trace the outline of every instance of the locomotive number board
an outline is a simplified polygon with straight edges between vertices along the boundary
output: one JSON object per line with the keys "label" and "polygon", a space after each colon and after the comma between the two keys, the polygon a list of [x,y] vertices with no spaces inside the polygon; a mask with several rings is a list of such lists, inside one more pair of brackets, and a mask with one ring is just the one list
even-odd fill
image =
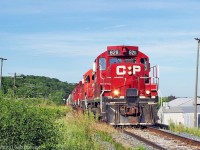
{"label": "locomotive number board", "polygon": [[[108,55],[113,56],[121,55],[120,54],[120,50],[109,50],[108,53]],[[133,50],[128,50],[128,55],[133,56],[137,56],[138,52],[139,51]]]}
{"label": "locomotive number board", "polygon": [[120,50],[109,50],[108,53],[108,55],[115,56],[116,55],[120,55]]}
{"label": "locomotive number board", "polygon": [[138,53],[138,51],[134,50],[129,50],[129,55],[134,56],[136,56]]}

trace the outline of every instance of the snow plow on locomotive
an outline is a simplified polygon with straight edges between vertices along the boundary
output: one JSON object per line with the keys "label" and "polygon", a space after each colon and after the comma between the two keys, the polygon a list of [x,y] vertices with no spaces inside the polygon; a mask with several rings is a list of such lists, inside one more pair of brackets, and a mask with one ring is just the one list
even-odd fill
{"label": "snow plow on locomotive", "polygon": [[[86,72],[83,76],[83,80],[79,82],[79,83],[72,92],[70,98],[70,103],[77,105],[85,110],[91,111],[95,114],[99,115],[101,119],[112,125],[136,125],[140,124],[147,125],[151,125],[155,124],[157,120],[157,116],[156,105],[158,101],[158,87],[159,83],[158,72],[158,67],[156,66],[150,67],[149,58],[144,54],[138,50],[138,47],[134,46],[108,46],[106,51],[99,55],[94,61],[93,68]],[[150,75],[150,71],[152,72]]]}

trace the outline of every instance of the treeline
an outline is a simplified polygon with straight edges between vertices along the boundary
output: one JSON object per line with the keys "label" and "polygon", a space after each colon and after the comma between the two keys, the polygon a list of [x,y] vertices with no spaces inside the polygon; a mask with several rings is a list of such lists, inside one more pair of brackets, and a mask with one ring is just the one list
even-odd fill
{"label": "treeline", "polygon": [[2,80],[2,94],[9,98],[42,98],[51,100],[57,104],[65,102],[63,101],[64,97],[66,99],[71,92],[75,86],[77,84],[64,82],[58,80],[58,79],[41,76],[26,75],[22,75],[19,77],[14,78],[10,77],[3,77]]}

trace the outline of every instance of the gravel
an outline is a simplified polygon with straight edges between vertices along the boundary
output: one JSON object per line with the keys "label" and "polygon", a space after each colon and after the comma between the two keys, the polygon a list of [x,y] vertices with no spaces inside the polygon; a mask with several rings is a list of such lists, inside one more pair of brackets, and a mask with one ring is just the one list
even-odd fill
{"label": "gravel", "polygon": [[133,148],[144,147],[146,149],[151,150],[155,150],[153,147],[149,146],[133,137],[130,136],[126,134],[119,132],[118,134],[114,134],[112,135],[113,139],[115,139],[116,142],[120,143],[125,147],[133,147],[131,148],[135,147]]}
{"label": "gravel", "polygon": [[[150,132],[138,129],[131,129],[128,131],[130,131],[151,141],[155,142],[159,145],[166,148],[166,149],[171,150],[177,150],[175,149],[184,150],[195,150],[200,149],[197,147],[193,147],[189,146],[184,143],[171,139],[167,139],[169,138],[158,136],[160,135],[153,134]],[[142,142],[138,140],[137,139],[123,133],[119,132],[118,134],[113,134],[112,136],[116,141],[116,142],[120,143],[125,147],[132,147],[136,148],[139,147],[143,147],[146,149],[150,150],[154,150],[154,148],[150,146],[149,146]],[[198,137],[196,137],[186,133],[180,133],[180,134],[189,138],[192,138],[200,140],[200,138]]]}

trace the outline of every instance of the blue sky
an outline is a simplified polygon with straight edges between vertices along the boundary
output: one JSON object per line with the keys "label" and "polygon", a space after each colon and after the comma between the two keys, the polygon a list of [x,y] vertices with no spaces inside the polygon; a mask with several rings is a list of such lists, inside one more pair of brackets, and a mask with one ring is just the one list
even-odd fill
{"label": "blue sky", "polygon": [[82,79],[82,74],[92,67],[92,63],[96,56],[105,50],[108,45],[132,45],[139,46],[139,49],[150,57],[151,65],[160,65],[160,90],[163,96],[175,95],[176,96],[194,96],[194,91],[195,71],[197,42],[193,39],[200,36],[200,0],[194,0],[126,0],[47,0],[0,0],[0,56],[9,59],[4,61],[3,74],[5,76],[15,72],[18,74],[48,76],[47,77],[57,78],[62,81],[73,82],[77,82]]}

